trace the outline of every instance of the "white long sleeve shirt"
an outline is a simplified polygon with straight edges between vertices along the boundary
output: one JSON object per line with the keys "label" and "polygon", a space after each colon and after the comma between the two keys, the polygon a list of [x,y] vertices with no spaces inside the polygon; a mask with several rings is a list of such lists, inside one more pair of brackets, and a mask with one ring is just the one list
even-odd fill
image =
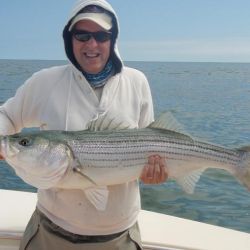
{"label": "white long sleeve shirt", "polygon": [[[72,64],[43,70],[35,74],[22,85],[18,90],[15,96],[7,101],[4,105],[0,107],[0,134],[9,134],[18,132],[25,127],[39,127],[46,130],[84,130],[89,121],[96,118],[105,112],[111,117],[119,114],[126,123],[131,125],[131,128],[141,127],[145,127],[153,121],[153,108],[151,95],[148,83],[143,73],[127,67],[123,67],[122,71],[109,79],[102,91],[100,100],[95,92],[80,72]],[[107,206],[104,211],[98,211],[89,201],[82,190],[77,190],[61,189],[54,187],[47,189],[38,189],[38,208],[57,225],[73,233],[85,235],[104,235],[122,231],[133,225],[137,219],[140,208],[140,199],[138,182],[134,181],[120,185],[109,186],[109,197]]]}

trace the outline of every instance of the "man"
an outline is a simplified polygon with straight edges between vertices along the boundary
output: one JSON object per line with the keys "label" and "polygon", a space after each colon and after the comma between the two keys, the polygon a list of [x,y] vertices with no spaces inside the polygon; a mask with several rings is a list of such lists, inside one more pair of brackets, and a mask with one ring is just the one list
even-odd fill
{"label": "man", "polygon": [[[119,30],[117,17],[112,7],[105,0],[80,0],[76,4],[64,29],[63,34],[66,54],[70,61],[69,65],[54,67],[37,72],[20,87],[15,96],[7,101],[0,109],[0,134],[10,134],[18,132],[25,127],[40,127],[41,129],[80,130],[86,129],[87,124],[92,120],[104,115],[111,117],[121,113],[122,120],[132,128],[139,128],[148,126],[153,120],[153,108],[151,94],[146,77],[139,71],[124,66],[119,55],[116,42]],[[38,187],[38,200],[37,207],[27,227],[23,237],[20,249],[35,250],[102,249],[141,249],[140,235],[136,221],[140,208],[140,198],[138,181],[109,186],[109,197],[106,209],[102,211],[98,210],[82,190],[61,189],[47,177],[42,179],[42,183],[33,185]],[[158,156],[152,155],[141,176],[143,182],[152,184],[165,182],[167,176],[164,159]],[[39,188],[40,184],[49,188]],[[63,183],[63,179],[59,181]]]}

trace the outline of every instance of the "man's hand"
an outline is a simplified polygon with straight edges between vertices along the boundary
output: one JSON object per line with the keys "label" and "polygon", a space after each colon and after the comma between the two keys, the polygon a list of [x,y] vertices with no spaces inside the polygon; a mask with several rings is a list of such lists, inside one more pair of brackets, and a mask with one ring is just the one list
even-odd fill
{"label": "man's hand", "polygon": [[0,154],[0,160],[4,160],[3,156]]}
{"label": "man's hand", "polygon": [[158,155],[153,155],[149,157],[148,158],[148,163],[144,168],[140,177],[140,180],[145,184],[158,184],[162,183],[166,181],[168,177],[167,168],[165,158],[161,157]]}

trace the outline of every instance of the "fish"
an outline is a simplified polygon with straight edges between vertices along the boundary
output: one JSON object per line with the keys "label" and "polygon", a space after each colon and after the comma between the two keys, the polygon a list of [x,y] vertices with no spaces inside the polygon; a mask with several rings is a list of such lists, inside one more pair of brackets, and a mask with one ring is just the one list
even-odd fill
{"label": "fish", "polygon": [[142,171],[148,160],[148,156],[156,154],[166,159],[168,179],[173,179],[182,187],[184,191],[190,194],[194,192],[195,186],[203,172],[209,168],[223,169],[230,173],[243,185],[250,191],[250,146],[233,149],[205,142],[188,135],[170,112],[166,112],[146,128],[129,128],[129,125],[115,118],[111,119],[106,115],[90,122],[88,129],[79,131],[58,131],[54,130],[26,132],[0,137],[0,154],[5,160],[25,182],[34,186],[45,189],[55,187],[69,189],[82,189],[93,204],[98,210],[105,210],[108,198],[108,186],[126,183],[140,178]]}

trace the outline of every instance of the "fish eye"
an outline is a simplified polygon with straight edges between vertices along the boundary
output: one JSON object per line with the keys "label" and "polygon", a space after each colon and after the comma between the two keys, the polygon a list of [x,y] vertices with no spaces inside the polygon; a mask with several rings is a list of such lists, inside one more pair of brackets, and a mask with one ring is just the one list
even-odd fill
{"label": "fish eye", "polygon": [[29,146],[30,144],[30,140],[28,138],[24,138],[20,140],[19,143],[21,146]]}

